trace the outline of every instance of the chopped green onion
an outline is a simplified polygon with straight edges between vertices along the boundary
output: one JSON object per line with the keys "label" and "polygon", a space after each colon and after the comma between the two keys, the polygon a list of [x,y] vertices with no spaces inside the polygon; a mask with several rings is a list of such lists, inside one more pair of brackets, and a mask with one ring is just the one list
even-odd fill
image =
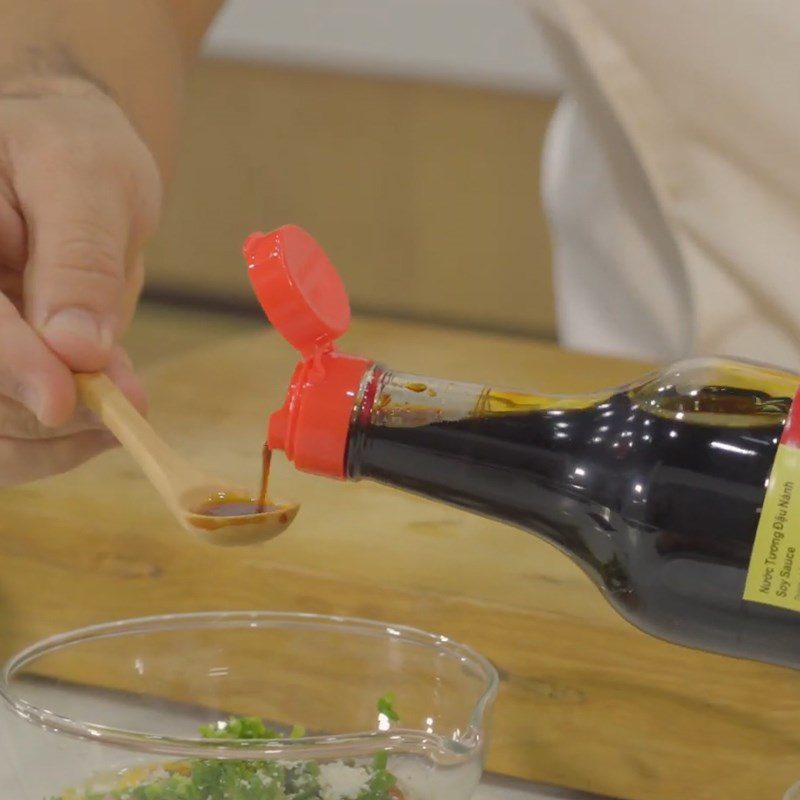
{"label": "chopped green onion", "polygon": [[378,711],[392,721],[398,721],[400,718],[394,707],[395,697],[393,693],[388,693],[379,699],[377,705]]}

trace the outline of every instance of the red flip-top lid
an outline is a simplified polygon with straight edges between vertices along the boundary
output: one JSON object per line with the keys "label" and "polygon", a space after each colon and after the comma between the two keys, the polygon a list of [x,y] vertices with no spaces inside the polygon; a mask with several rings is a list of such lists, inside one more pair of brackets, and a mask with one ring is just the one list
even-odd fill
{"label": "red flip-top lid", "polygon": [[349,301],[342,281],[326,254],[312,237],[297,226],[285,226],[268,234],[254,233],[245,242],[244,249],[250,280],[258,300],[272,324],[304,357],[293,374],[284,405],[270,416],[267,439],[270,448],[283,450],[297,468],[334,477],[344,477],[348,436],[359,389],[365,372],[372,362],[366,359],[344,355],[336,351],[334,343],[349,327],[351,315]]}
{"label": "red flip-top lid", "polygon": [[320,245],[308,233],[296,226],[288,225],[268,234],[254,233],[246,241],[244,247],[251,282],[258,300],[273,326],[306,358],[327,349],[348,329],[351,318],[349,299],[340,277]]}

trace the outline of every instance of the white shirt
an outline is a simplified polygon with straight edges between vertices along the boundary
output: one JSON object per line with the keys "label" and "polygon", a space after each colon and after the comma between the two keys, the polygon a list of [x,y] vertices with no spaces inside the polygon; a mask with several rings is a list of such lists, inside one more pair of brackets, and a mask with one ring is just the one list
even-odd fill
{"label": "white shirt", "polygon": [[545,148],[544,199],[553,234],[555,277],[560,336],[565,346],[596,352],[669,360],[692,354],[726,354],[766,361],[800,370],[800,2],[796,0],[530,0],[566,78],[566,94],[553,121]]}

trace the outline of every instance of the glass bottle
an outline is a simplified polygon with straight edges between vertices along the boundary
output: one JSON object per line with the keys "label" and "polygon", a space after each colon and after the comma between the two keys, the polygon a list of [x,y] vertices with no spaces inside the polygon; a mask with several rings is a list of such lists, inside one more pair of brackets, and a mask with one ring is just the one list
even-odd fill
{"label": "glass bottle", "polygon": [[268,235],[252,235],[244,248],[254,289],[273,324],[302,354],[283,407],[269,419],[268,446],[284,451],[300,470],[350,480],[371,479],[503,521],[544,538],[579,564],[618,612],[643,631],[685,646],[791,666],[800,666],[800,566],[795,563],[800,540],[800,513],[793,494],[800,477],[800,404],[793,406],[800,376],[771,367],[726,359],[699,359],[678,363],[619,389],[578,396],[550,396],[399,373],[366,359],[340,353],[333,344],[349,325],[349,305],[340,279],[318,245],[299,228],[287,227]]}

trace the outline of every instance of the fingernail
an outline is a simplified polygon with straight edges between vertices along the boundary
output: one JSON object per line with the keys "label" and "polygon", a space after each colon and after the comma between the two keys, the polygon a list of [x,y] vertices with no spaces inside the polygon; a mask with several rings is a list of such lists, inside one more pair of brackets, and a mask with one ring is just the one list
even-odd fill
{"label": "fingernail", "polygon": [[134,368],[133,362],[126,351],[120,348],[118,358],[119,356],[120,361],[125,368],[133,372]]}
{"label": "fingernail", "polygon": [[19,399],[25,407],[31,411],[41,423],[44,409],[44,404],[43,399],[36,387],[26,385],[22,385],[19,389]]}
{"label": "fingernail", "polygon": [[75,308],[67,308],[56,313],[48,319],[45,325],[45,332],[48,337],[55,337],[68,336],[99,344],[104,349],[110,348],[112,341],[112,335],[110,330],[101,324],[95,315],[85,309]]}

